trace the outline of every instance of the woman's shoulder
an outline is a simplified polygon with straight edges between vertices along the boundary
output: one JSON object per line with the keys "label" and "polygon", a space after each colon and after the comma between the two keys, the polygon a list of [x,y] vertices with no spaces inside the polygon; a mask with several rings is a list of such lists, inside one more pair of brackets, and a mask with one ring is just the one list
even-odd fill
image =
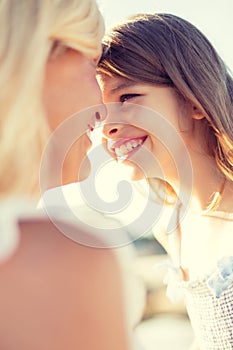
{"label": "woman's shoulder", "polygon": [[[118,265],[116,261],[115,253],[97,235],[90,233],[85,225],[80,226],[69,220],[65,220],[57,214],[52,217],[47,216],[45,212],[38,211],[30,200],[20,199],[16,199],[8,202],[3,205],[0,217],[0,238],[2,242],[0,260],[1,272],[5,266],[14,266],[13,271],[18,271],[19,275],[33,271],[34,276],[48,276],[49,273],[51,278],[55,283],[55,276],[59,275],[59,279],[65,279],[70,274],[79,275],[79,281],[89,280],[84,276],[100,272],[106,276],[108,268],[112,269],[116,272]],[[85,267],[85,274],[82,272]]]}
{"label": "woman's shoulder", "polygon": [[20,246],[22,247],[24,240],[31,241],[30,246],[32,247],[34,242],[44,242],[49,248],[49,244],[54,244],[58,245],[62,242],[63,245],[71,248],[74,246],[76,250],[93,247],[100,248],[108,248],[107,242],[103,241],[103,239],[96,234],[94,229],[90,229],[90,227],[82,222],[73,220],[66,215],[63,215],[62,209],[48,212],[36,209],[36,205],[31,199],[25,198],[11,198],[11,199],[0,202],[0,262],[3,262],[9,258]]}
{"label": "woman's shoulder", "polygon": [[[17,245],[8,257],[0,265],[1,293],[0,308],[6,310],[5,314],[0,315],[0,325],[2,330],[16,334],[15,339],[1,338],[1,343],[5,341],[18,342],[27,349],[26,343],[39,344],[38,348],[48,347],[52,349],[73,348],[82,343],[84,349],[95,348],[98,338],[100,342],[96,349],[109,349],[114,335],[114,329],[118,328],[123,348],[126,349],[127,337],[124,326],[124,308],[121,288],[121,279],[120,270],[114,252],[110,249],[99,248],[81,244],[71,239],[61,232],[57,224],[62,223],[63,229],[72,230],[82,236],[88,234],[85,230],[76,226],[57,217],[52,220],[43,214],[26,211],[19,216],[19,209],[17,214],[15,209],[13,217],[9,214],[8,219],[16,224],[18,236]],[[104,334],[106,329],[112,335],[99,338],[99,334]],[[27,334],[27,340],[22,339],[21,334]],[[117,338],[113,342],[117,344]],[[112,318],[113,313],[116,317]],[[17,345],[13,344],[12,348]]]}
{"label": "woman's shoulder", "polygon": [[[86,227],[94,236],[98,236],[105,243],[114,248],[122,247],[130,244],[135,238],[134,232],[130,225],[123,220],[123,222],[114,210],[113,214],[108,206],[102,206],[96,203],[89,202],[81,192],[81,185],[78,183],[58,187],[46,191],[41,198],[38,204],[38,208],[46,213],[49,217],[53,218],[54,215],[74,223],[82,227]],[[85,244],[87,242],[80,242]]]}

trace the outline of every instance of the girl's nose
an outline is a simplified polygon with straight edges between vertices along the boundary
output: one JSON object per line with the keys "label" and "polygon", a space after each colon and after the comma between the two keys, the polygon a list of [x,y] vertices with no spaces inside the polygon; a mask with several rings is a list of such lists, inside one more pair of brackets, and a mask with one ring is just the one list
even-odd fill
{"label": "girl's nose", "polygon": [[103,134],[107,137],[105,138],[117,138],[122,128],[123,127],[119,124],[111,123],[107,124],[106,123],[103,127],[103,132],[102,130]]}
{"label": "girl's nose", "polygon": [[119,138],[122,133],[122,129],[124,128],[125,124],[123,116],[118,103],[108,103],[106,104],[107,112],[107,116],[103,126],[102,132],[105,137],[110,139],[114,139]]}

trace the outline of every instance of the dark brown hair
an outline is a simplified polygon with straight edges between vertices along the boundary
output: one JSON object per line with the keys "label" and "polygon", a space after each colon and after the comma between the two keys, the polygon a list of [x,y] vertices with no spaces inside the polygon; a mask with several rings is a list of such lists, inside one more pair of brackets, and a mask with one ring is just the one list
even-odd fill
{"label": "dark brown hair", "polygon": [[183,100],[195,107],[206,117],[201,121],[205,124],[209,154],[215,157],[217,166],[227,178],[233,181],[233,81],[231,73],[207,38],[193,25],[187,21],[174,15],[168,14],[139,14],[131,18],[112,29],[103,41],[103,54],[99,64],[98,71],[102,74],[106,74],[126,78],[131,80],[163,86],[172,86]]}

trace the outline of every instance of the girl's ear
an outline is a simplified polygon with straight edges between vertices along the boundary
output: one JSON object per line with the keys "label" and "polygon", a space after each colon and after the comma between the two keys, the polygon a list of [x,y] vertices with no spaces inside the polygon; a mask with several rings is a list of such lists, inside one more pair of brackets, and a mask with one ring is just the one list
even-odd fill
{"label": "girl's ear", "polygon": [[192,107],[193,112],[192,114],[192,118],[196,120],[200,120],[204,118],[205,118],[205,117],[201,111],[195,106]]}

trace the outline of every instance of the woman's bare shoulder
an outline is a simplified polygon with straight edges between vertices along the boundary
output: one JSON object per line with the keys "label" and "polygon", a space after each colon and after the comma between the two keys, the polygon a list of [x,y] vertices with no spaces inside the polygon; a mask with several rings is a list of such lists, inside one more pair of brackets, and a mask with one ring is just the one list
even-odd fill
{"label": "woman's bare shoulder", "polygon": [[[91,280],[94,281],[98,274],[98,280],[104,279],[106,284],[107,280],[110,276],[109,271],[116,274],[118,270],[118,264],[114,252],[109,248],[98,248],[98,242],[101,247],[101,240],[97,237],[92,237],[93,235],[84,229],[59,220],[55,221],[51,221],[47,219],[32,219],[20,222],[20,241],[18,249],[12,259],[12,265],[23,266],[25,271],[28,269],[28,273],[32,272],[36,276],[42,276],[48,279],[46,283],[59,283],[63,280],[62,284],[67,283],[77,287],[76,282],[78,278],[78,285],[83,282],[87,287]],[[88,236],[96,243],[96,247],[91,246],[79,243],[78,238],[83,242],[83,236]],[[76,241],[68,237],[64,232],[72,232],[70,236],[76,235]],[[57,225],[58,223],[63,225]]]}
{"label": "woman's bare shoulder", "polygon": [[[20,241],[19,246],[14,255],[5,263],[0,266],[1,292],[0,308],[4,311],[0,316],[0,344],[5,344],[5,348],[15,348],[22,350],[48,348],[52,350],[74,348],[81,344],[82,349],[116,349],[114,343],[119,344],[116,339],[112,339],[117,335],[122,338],[122,349],[127,349],[127,337],[124,326],[124,303],[122,297],[121,278],[114,252],[110,249],[95,248],[79,244],[70,239],[60,232],[58,228],[51,221],[43,219],[33,219],[20,222]],[[104,336],[105,332],[111,332],[110,336]],[[16,337],[10,337],[6,335],[10,333]],[[118,331],[114,334],[117,326]]]}

